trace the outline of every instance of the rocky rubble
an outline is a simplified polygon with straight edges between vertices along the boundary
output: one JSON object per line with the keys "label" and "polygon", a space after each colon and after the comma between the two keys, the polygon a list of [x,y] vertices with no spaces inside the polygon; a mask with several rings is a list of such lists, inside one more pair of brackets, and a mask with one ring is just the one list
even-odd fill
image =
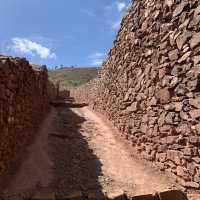
{"label": "rocky rubble", "polygon": [[160,168],[169,172],[186,188],[191,188],[200,189],[200,1],[196,0],[191,1],[189,0],[135,0],[130,6],[127,13],[122,20],[121,27],[105,62],[99,78],[78,89],[72,91],[73,96],[79,101],[84,101],[92,106],[96,110],[102,113],[115,124],[128,140],[132,141],[140,156],[155,163]]}
{"label": "rocky rubble", "polygon": [[31,65],[28,61],[24,59],[8,57],[4,56],[0,56],[0,131],[1,129],[0,138],[0,174],[2,174],[9,168],[9,164],[15,159],[17,154],[27,143],[30,139],[36,129],[47,112],[49,108],[49,99],[53,97],[54,87],[48,82],[48,78],[47,71],[46,67],[40,67],[35,65]]}

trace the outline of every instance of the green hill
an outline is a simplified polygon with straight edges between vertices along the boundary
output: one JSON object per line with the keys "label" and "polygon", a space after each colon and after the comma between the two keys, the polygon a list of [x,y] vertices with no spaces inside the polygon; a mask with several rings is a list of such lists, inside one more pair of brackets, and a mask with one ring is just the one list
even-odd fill
{"label": "green hill", "polygon": [[75,87],[79,86],[86,83],[92,79],[93,79],[98,76],[98,72],[100,68],[90,67],[92,68],[87,67],[79,68],[80,67],[72,68],[66,68],[68,67],[60,69],[53,70],[49,70],[49,78],[52,82],[57,83],[55,82],[59,81],[62,88]]}

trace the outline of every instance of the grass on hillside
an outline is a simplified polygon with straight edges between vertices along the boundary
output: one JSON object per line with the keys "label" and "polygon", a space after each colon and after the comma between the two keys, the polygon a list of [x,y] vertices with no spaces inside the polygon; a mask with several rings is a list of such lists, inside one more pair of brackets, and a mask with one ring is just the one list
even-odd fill
{"label": "grass on hillside", "polygon": [[90,68],[86,67],[88,68],[65,68],[53,70],[49,70],[49,79],[54,83],[56,83],[58,81],[60,82],[60,86],[63,88],[77,87],[90,81],[90,80],[95,78],[98,74],[99,68],[93,68],[95,67]]}

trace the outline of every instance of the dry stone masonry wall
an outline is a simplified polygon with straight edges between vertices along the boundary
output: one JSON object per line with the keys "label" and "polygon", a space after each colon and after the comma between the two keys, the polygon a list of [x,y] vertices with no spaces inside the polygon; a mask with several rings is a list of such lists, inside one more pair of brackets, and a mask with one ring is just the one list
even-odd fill
{"label": "dry stone masonry wall", "polygon": [[72,92],[73,96],[80,101],[85,101],[90,104],[93,108],[107,116],[128,140],[132,141],[140,156],[155,163],[160,168],[169,172],[186,188],[200,189],[200,1],[196,0],[135,0],[131,5],[126,16],[122,20],[121,27],[105,62],[99,78],[80,88]]}
{"label": "dry stone masonry wall", "polygon": [[24,59],[0,56],[0,174],[2,174],[7,170],[10,163],[12,161],[16,158],[17,154],[29,141],[34,132],[43,118],[47,112],[49,108],[49,97],[53,98],[52,97],[54,89],[52,85],[48,81],[48,77],[46,67],[40,68],[37,66],[28,64],[30,63]]}

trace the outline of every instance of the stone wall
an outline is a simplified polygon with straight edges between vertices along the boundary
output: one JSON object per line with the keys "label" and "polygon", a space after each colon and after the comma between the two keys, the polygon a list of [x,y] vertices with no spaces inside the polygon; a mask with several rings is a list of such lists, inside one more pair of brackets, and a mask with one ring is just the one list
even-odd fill
{"label": "stone wall", "polygon": [[29,62],[24,59],[0,56],[0,131],[0,174],[2,174],[8,169],[10,162],[14,161],[16,157],[18,152],[28,143],[35,131],[49,109],[49,98],[50,94],[53,95],[54,87],[48,81],[47,69],[44,67],[41,68],[35,65],[30,65]]}
{"label": "stone wall", "polygon": [[154,163],[160,168],[169,172],[186,188],[200,188],[200,22],[200,1],[178,0],[135,0],[131,5],[126,15],[122,20],[121,27],[105,62],[99,78],[80,88],[70,93],[79,101],[88,103],[96,110],[107,116],[128,140],[130,140],[137,150],[140,156]]}

